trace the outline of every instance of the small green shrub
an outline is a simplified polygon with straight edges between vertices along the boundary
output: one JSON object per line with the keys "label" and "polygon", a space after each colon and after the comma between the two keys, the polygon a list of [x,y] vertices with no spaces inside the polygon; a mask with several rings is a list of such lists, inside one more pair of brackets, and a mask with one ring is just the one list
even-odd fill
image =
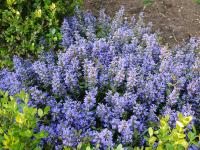
{"label": "small green shrub", "polygon": [[152,4],[154,0],[143,0],[143,4],[146,5],[151,5]]}
{"label": "small green shrub", "polygon": [[200,0],[195,0],[196,3],[200,4]]}
{"label": "small green shrub", "polygon": [[[37,53],[42,50],[51,48],[57,45],[61,39],[60,26],[65,15],[69,15],[73,14],[75,7],[81,4],[82,0],[2,0],[0,7],[0,68],[6,66],[10,66],[12,63],[12,56],[17,55],[23,57],[37,56]],[[46,48],[42,43],[46,40],[46,45],[49,45]]]}
{"label": "small green shrub", "polygon": [[[30,107],[28,107],[28,95],[23,92],[17,95],[13,96],[8,96],[8,92],[4,92],[0,91],[0,123],[1,121],[0,128],[0,149],[20,150],[37,149],[41,149],[39,146],[41,139],[47,136],[47,133],[43,131],[39,132],[35,132],[37,131],[37,123],[44,115],[48,113],[49,108],[47,106],[44,111],[44,113],[42,109],[38,109]],[[19,103],[17,102],[20,98],[21,102]]]}

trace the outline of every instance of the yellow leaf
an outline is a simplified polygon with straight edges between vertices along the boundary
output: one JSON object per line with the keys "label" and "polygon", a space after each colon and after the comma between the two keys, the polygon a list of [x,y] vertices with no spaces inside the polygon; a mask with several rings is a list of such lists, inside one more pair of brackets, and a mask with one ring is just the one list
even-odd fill
{"label": "yellow leaf", "polygon": [[9,148],[9,144],[11,141],[9,137],[5,134],[4,135],[4,139],[6,139],[2,141],[3,144],[5,149],[8,149]]}
{"label": "yellow leaf", "polygon": [[55,3],[52,3],[49,8],[50,8],[51,11],[55,10],[56,6]]}
{"label": "yellow leaf", "polygon": [[153,145],[157,139],[155,136],[151,136],[153,137],[149,138],[149,142],[148,140],[149,144]]}
{"label": "yellow leaf", "polygon": [[176,127],[179,131],[180,130],[183,128],[184,128],[184,126],[182,122],[178,121],[176,121]]}
{"label": "yellow leaf", "polygon": [[188,147],[188,143],[185,139],[181,139],[183,140],[180,140],[176,142],[175,141],[175,145],[182,145],[186,150]]}
{"label": "yellow leaf", "polygon": [[150,126],[150,128],[148,128],[148,131],[151,138],[153,135],[153,130]]}
{"label": "yellow leaf", "polygon": [[160,125],[162,126],[166,126],[167,122],[166,124],[166,121],[163,119],[160,120]]}
{"label": "yellow leaf", "polygon": [[181,122],[183,119],[183,117],[182,113],[178,113],[178,117]]}
{"label": "yellow leaf", "polygon": [[39,18],[41,18],[42,14],[42,10],[40,9],[39,9],[35,11],[35,16]]}
{"label": "yellow leaf", "polygon": [[7,4],[9,5],[11,5],[16,1],[14,0],[7,0]]}
{"label": "yellow leaf", "polygon": [[185,126],[187,126],[192,120],[192,116],[187,116],[189,117],[185,117],[182,121]]}
{"label": "yellow leaf", "polygon": [[179,139],[180,138],[181,139],[185,137],[187,135],[183,134],[177,133]]}
{"label": "yellow leaf", "polygon": [[18,15],[19,17],[20,13],[19,11],[18,11],[16,11],[16,15]]}
{"label": "yellow leaf", "polygon": [[24,120],[24,115],[20,113],[15,117],[17,118],[15,118],[17,123],[22,124],[23,124]]}
{"label": "yellow leaf", "polygon": [[161,145],[157,147],[156,150],[163,150],[162,146]]}
{"label": "yellow leaf", "polygon": [[9,141],[7,140],[3,140],[2,142],[4,146],[5,149],[9,149]]}

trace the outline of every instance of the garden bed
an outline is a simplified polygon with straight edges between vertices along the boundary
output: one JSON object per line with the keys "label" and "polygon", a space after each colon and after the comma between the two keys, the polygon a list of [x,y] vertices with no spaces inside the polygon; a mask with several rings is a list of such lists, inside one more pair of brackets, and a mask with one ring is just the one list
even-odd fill
{"label": "garden bed", "polygon": [[[39,150],[43,149],[54,150],[143,150],[163,149],[178,150],[200,150],[200,61],[199,48],[200,44],[199,31],[199,5],[191,1],[159,1],[155,0],[125,1],[86,1],[82,10],[92,10],[95,14],[77,9],[82,4],[82,0],[70,0],[67,4],[68,8],[64,7],[66,0],[58,0],[56,4],[50,0],[40,4],[39,0],[34,0],[34,7],[30,9],[29,19],[23,27],[23,17],[27,12],[26,7],[29,1],[20,1],[7,0],[0,11],[3,17],[3,33],[2,40],[8,48],[1,49],[2,45],[0,45],[0,81],[0,149],[20,150],[29,149]],[[33,33],[35,38],[30,43],[29,36],[33,39],[33,35],[28,33]],[[69,15],[61,17],[62,13]],[[23,41],[20,36],[24,35]],[[121,4],[125,6],[120,8]],[[23,31],[26,26],[27,30]]]}

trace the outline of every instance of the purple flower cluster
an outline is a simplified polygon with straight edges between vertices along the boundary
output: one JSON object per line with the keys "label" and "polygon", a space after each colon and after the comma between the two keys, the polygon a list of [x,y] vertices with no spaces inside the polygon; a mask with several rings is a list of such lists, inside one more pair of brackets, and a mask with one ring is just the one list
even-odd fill
{"label": "purple flower cluster", "polygon": [[159,45],[158,38],[156,34],[151,33],[151,24],[145,26],[142,13],[137,22],[133,17],[130,22],[124,17],[124,9],[121,9],[112,20],[101,10],[99,18],[95,18],[91,13],[84,13],[78,12],[76,16],[71,17],[64,20],[61,31],[62,31],[63,39],[61,44],[65,50],[56,54],[52,52],[44,52],[37,61],[33,62],[15,57],[14,62],[15,66],[14,71],[2,70],[0,73],[0,88],[14,94],[23,89],[30,94],[31,98],[30,105],[38,107],[50,106],[51,108],[47,121],[39,123],[40,129],[45,129],[50,133],[44,142],[52,143],[56,150],[66,146],[76,147],[81,142],[90,142],[95,145],[100,143],[102,150],[111,147],[119,143],[132,146],[137,137],[136,133],[140,134],[144,132],[152,122],[158,122],[160,115],[171,114],[171,125],[175,122],[177,111],[181,112],[186,115],[193,115],[198,121],[200,114],[199,110],[200,104],[200,72],[199,39],[191,38],[189,42],[182,45],[177,46],[172,49]]}

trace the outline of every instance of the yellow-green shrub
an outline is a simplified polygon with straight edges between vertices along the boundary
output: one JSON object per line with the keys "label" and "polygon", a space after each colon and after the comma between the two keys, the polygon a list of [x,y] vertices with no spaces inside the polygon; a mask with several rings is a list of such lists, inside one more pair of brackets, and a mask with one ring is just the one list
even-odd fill
{"label": "yellow-green shrub", "polygon": [[[13,96],[9,96],[8,92],[4,92],[0,91],[0,149],[21,150],[37,149],[41,149],[40,146],[41,139],[47,136],[47,133],[43,131],[37,131],[37,123],[40,119],[42,117],[46,114],[47,114],[49,109],[47,106],[44,111],[42,109],[38,109],[31,107],[28,106],[28,95],[23,92],[17,95]],[[19,101],[21,102],[16,102]]]}
{"label": "yellow-green shrub", "polygon": [[[197,135],[195,127],[192,125],[191,125],[193,129],[192,132],[188,127],[192,120],[192,118],[191,116],[185,117],[180,113],[178,115],[178,121],[176,121],[176,127],[172,129],[169,125],[168,122],[170,118],[169,115],[164,117],[160,120],[160,124],[158,130],[154,130],[151,126],[148,130],[149,136],[150,137],[146,137],[146,139],[148,143],[149,146],[144,149],[146,150],[150,150],[154,149],[159,150],[163,150],[167,149],[168,150],[183,150],[188,149],[189,146],[193,145],[200,146],[197,142],[198,140],[198,135]],[[144,148],[138,149],[140,148],[136,148],[136,150],[143,150]]]}
{"label": "yellow-green shrub", "polygon": [[[57,45],[61,39],[60,28],[61,23],[64,16],[70,15],[74,12],[74,8],[81,3],[82,0],[2,0],[0,7],[0,68],[6,66],[10,66],[12,63],[12,56],[15,55],[24,56],[22,57],[36,56],[38,52],[44,49],[48,49]],[[47,48],[41,42],[45,40]]]}

